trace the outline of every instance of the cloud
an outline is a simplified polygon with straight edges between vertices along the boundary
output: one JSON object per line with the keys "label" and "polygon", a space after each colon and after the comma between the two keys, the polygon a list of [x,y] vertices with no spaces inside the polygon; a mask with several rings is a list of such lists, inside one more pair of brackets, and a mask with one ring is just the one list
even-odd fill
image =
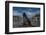
{"label": "cloud", "polygon": [[18,13],[17,11],[13,11],[13,16],[22,16],[22,13]]}
{"label": "cloud", "polygon": [[41,13],[39,12],[41,11],[37,10],[34,12],[28,11],[30,10],[32,9],[30,9],[28,10],[23,10],[22,12],[16,11],[14,9],[13,14],[13,16],[23,16],[24,11],[29,19],[30,18],[37,14]]}
{"label": "cloud", "polygon": [[27,17],[30,18],[36,15],[36,14],[40,14],[40,11],[38,10],[35,12],[26,12]]}

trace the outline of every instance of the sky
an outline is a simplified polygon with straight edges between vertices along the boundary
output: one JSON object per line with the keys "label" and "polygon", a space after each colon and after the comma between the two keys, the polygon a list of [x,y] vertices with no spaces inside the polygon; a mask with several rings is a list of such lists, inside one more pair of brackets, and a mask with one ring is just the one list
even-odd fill
{"label": "sky", "polygon": [[40,12],[40,8],[36,8],[26,7],[13,7],[13,16],[22,16],[24,12],[25,13],[26,13],[27,16],[30,17],[36,14],[39,14]]}

